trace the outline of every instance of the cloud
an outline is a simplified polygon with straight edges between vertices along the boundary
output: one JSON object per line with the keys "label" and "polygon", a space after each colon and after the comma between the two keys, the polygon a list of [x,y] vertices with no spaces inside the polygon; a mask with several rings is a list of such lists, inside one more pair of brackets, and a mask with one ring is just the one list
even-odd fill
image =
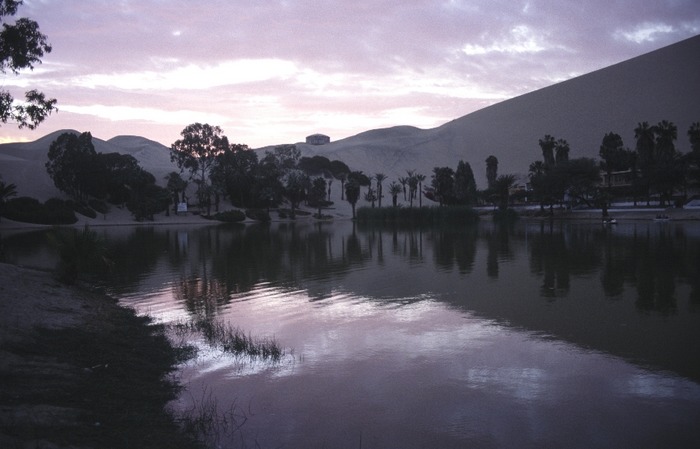
{"label": "cloud", "polygon": [[131,121],[150,122],[160,124],[165,124],[180,125],[184,123],[200,122],[219,123],[226,121],[227,117],[217,114],[191,110],[165,110],[154,108],[111,105],[100,105],[96,104],[87,106],[73,105],[61,105],[61,111],[97,117],[117,122],[122,121]]}

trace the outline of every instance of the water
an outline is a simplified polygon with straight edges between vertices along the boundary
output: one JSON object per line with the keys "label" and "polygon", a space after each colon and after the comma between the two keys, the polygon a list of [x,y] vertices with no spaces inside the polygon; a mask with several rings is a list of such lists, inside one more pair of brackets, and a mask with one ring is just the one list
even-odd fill
{"label": "water", "polygon": [[[200,346],[199,355],[181,368],[180,375],[187,388],[174,407],[184,411],[215,407],[226,420],[209,440],[222,447],[358,448],[697,447],[700,443],[700,254],[700,225],[692,223],[623,223],[612,229],[585,223],[522,223],[503,228],[485,222],[477,226],[415,229],[370,228],[341,222],[242,226],[122,228],[97,228],[108,240],[115,271],[98,274],[96,280],[125,304],[164,322],[181,322],[189,319],[216,320],[237,326],[256,337],[274,337],[288,352],[279,362],[230,356],[194,337],[190,342]],[[38,235],[3,235],[7,260],[29,265],[51,264]]]}

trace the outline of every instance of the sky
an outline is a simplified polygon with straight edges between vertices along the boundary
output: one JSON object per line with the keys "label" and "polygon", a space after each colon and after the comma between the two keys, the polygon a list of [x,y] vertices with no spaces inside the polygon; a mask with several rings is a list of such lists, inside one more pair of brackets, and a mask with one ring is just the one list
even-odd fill
{"label": "sky", "polygon": [[336,140],[374,129],[402,125],[431,128],[494,104],[631,58],[700,34],[700,3],[695,0],[477,0],[356,0],[350,1],[270,0],[25,0],[16,16],[36,19],[53,49],[33,71],[0,74],[0,86],[21,98],[24,91],[37,88],[58,101],[58,110],[34,131],[0,123],[0,142],[33,140],[60,129],[75,129],[105,140],[118,135],[138,135],[170,146],[188,124],[199,122],[221,127],[232,143],[246,144],[252,148],[303,141],[308,134],[323,133]]}

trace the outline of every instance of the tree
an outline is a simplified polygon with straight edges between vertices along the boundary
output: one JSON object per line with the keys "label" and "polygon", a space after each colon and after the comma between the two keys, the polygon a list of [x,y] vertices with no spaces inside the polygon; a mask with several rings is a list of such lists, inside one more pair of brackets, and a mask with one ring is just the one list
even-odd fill
{"label": "tree", "polygon": [[183,179],[179,173],[175,172],[172,172],[165,176],[166,184],[166,188],[170,193],[172,197],[172,202],[175,206],[174,211],[177,211],[177,204],[181,202],[186,203],[185,193],[188,183]]}
{"label": "tree", "polygon": [[375,173],[375,178],[377,186],[378,207],[381,208],[383,193],[383,189],[382,182],[387,178],[385,174],[381,173]]}
{"label": "tree", "polygon": [[11,183],[7,185],[4,181],[0,181],[0,218],[4,212],[5,206],[8,199],[17,195],[16,185]]}
{"label": "tree", "polygon": [[[35,21],[25,18],[20,18],[10,24],[6,18],[17,14],[17,8],[24,2],[20,0],[0,0],[0,22],[2,26],[0,33],[0,73],[4,74],[10,72],[16,75],[23,69],[33,70],[34,66],[41,63],[41,58],[46,54],[51,52],[52,48],[47,41],[47,36],[39,32],[39,26]],[[16,103],[12,94],[8,90],[0,89],[0,123],[15,123],[20,129],[26,127],[33,130],[52,113],[57,110],[55,99],[47,99],[43,93],[36,90],[25,91],[25,103]]]}
{"label": "tree", "polygon": [[456,202],[463,205],[473,205],[476,201],[477,190],[473,172],[469,163],[460,160],[457,167],[454,177],[454,194]]}
{"label": "tree", "polygon": [[326,189],[327,185],[326,180],[320,176],[313,179],[309,193],[309,198],[308,200],[310,205],[317,207],[318,211],[318,218],[322,218],[321,210],[326,204]]}
{"label": "tree", "polygon": [[377,201],[377,194],[375,190],[371,187],[369,187],[364,197],[365,201],[366,201],[371,203],[371,207],[374,208],[375,206],[375,201]]}
{"label": "tree", "polygon": [[286,175],[283,183],[284,187],[283,195],[286,197],[290,204],[291,210],[291,217],[294,218],[296,209],[306,196],[306,190],[309,183],[309,179],[307,175],[300,170],[290,170]]}
{"label": "tree", "polygon": [[556,142],[553,136],[546,134],[544,138],[539,140],[539,146],[541,147],[545,169],[551,169],[555,164],[554,149],[556,145]]}
{"label": "tree", "polygon": [[510,191],[514,186],[517,179],[515,175],[509,174],[505,174],[507,175],[502,175],[497,178],[493,185],[493,190],[498,199],[498,206],[499,210],[503,211],[507,209],[509,205],[510,199]]}
{"label": "tree", "polygon": [[360,195],[360,185],[358,181],[353,178],[349,178],[345,185],[345,196],[347,201],[351,204],[352,210],[352,218],[355,219],[356,217],[355,211],[356,205]]}
{"label": "tree", "polygon": [[48,161],[45,166],[49,175],[58,189],[79,201],[86,200],[90,189],[90,180],[96,169],[96,153],[92,141],[92,136],[88,131],[79,135],[72,133],[63,133],[54,141],[50,145],[48,155]]}
{"label": "tree", "polygon": [[650,126],[647,122],[640,122],[634,130],[635,134],[637,159],[641,174],[642,179],[640,188],[643,189],[647,197],[647,204],[649,199],[651,180],[651,169],[655,162],[655,134],[656,130],[654,126]]}
{"label": "tree", "polygon": [[389,186],[389,194],[391,195],[392,199],[392,203],[394,207],[396,207],[398,203],[397,204],[398,195],[403,191],[403,187],[399,184],[395,182],[392,182]]}
{"label": "tree", "polygon": [[257,186],[256,173],[259,165],[257,153],[248,149],[247,145],[237,144],[231,144],[228,148],[216,156],[211,172],[210,179],[216,191],[224,193],[230,200],[232,204],[238,207],[257,207],[259,202],[255,194]]}
{"label": "tree", "polygon": [[700,122],[693,122],[689,128],[688,132],[687,132],[691,146],[692,153],[696,156],[696,160],[700,160]]}
{"label": "tree", "polygon": [[422,207],[422,201],[423,193],[422,184],[423,182],[426,178],[426,176],[422,174],[416,174],[415,176],[418,182],[419,207]]}
{"label": "tree", "polygon": [[570,148],[568,142],[564,139],[558,139],[554,145],[555,157],[555,163],[558,165],[565,163],[569,160],[569,154]]}
{"label": "tree", "polygon": [[498,160],[495,156],[491,155],[486,159],[486,169],[487,189],[492,189],[495,182],[497,178],[498,166]]}
{"label": "tree", "polygon": [[170,157],[172,162],[175,162],[181,171],[188,170],[190,174],[190,179],[197,179],[198,191],[198,197],[200,201],[200,207],[206,206],[208,216],[211,211],[210,193],[208,178],[210,171],[216,160],[216,156],[228,149],[229,145],[227,138],[219,126],[212,126],[208,124],[195,123],[185,127],[181,133],[182,138],[172,144]]}
{"label": "tree", "polygon": [[409,188],[409,207],[412,207],[413,201],[416,195],[417,190],[418,186],[418,181],[415,170],[407,170],[407,176],[406,181]]}
{"label": "tree", "polygon": [[440,206],[453,203],[454,194],[454,170],[448,167],[434,167],[431,181],[431,185],[433,189],[435,198],[439,203]]}

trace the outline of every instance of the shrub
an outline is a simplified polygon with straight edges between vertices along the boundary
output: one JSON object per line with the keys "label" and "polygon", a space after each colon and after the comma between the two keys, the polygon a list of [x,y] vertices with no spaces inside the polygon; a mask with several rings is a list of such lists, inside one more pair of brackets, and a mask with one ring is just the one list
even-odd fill
{"label": "shrub", "polygon": [[214,219],[219,221],[226,222],[240,222],[245,220],[246,216],[242,211],[238,210],[228,210],[230,211],[225,211],[217,213],[213,216]]}
{"label": "shrub", "polygon": [[7,201],[5,208],[5,216],[9,219],[22,222],[38,224],[72,224],[78,221],[74,211],[69,202],[58,199],[52,199],[48,200],[43,204],[35,198],[25,197],[18,197]]}
{"label": "shrub", "polygon": [[248,209],[244,212],[246,216],[251,219],[262,222],[267,222],[271,221],[270,215],[267,210],[259,209]]}

